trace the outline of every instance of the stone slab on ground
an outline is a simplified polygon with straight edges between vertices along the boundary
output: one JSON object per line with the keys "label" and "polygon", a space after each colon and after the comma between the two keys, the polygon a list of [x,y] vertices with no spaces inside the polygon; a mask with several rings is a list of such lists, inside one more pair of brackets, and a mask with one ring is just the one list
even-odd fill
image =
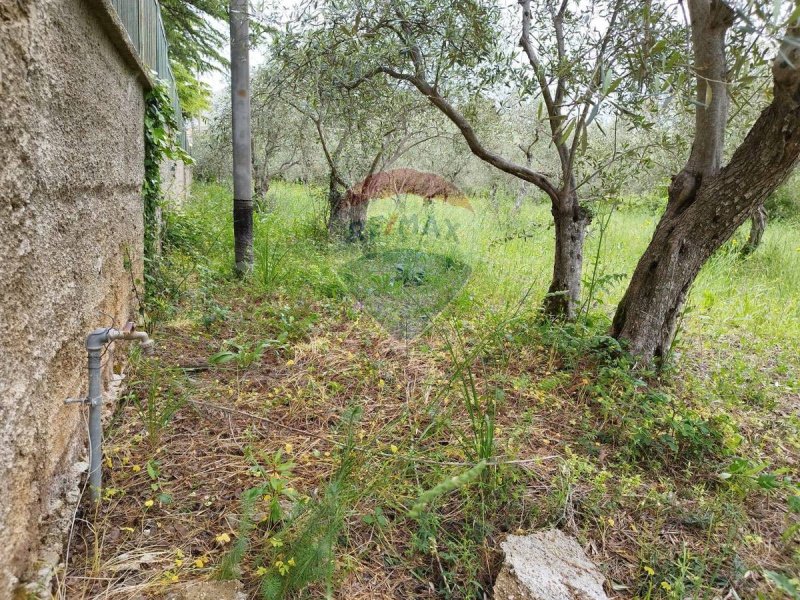
{"label": "stone slab on ground", "polygon": [[588,557],[576,540],[555,529],[524,536],[509,535],[501,545],[505,555],[505,561],[494,587],[494,600],[609,600],[603,588],[604,577]]}
{"label": "stone slab on ground", "polygon": [[238,581],[196,581],[192,582],[188,582],[172,587],[167,597],[170,600],[246,600],[246,595],[241,589],[241,583]]}

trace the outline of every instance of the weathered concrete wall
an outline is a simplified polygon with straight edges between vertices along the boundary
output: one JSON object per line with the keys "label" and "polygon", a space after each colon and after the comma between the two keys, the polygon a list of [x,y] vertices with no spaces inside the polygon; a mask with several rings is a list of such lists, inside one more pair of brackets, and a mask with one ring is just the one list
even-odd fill
{"label": "weathered concrete wall", "polygon": [[131,276],[124,265],[131,264],[136,276],[140,276],[143,232],[141,190],[143,174],[143,79],[128,57],[124,58],[103,4],[94,0],[0,0],[0,332],[0,484],[0,598],[10,598],[17,581],[33,574],[45,534],[64,507],[63,496],[71,467],[81,454],[85,442],[84,407],[63,404],[64,399],[86,393],[84,335],[95,326],[122,324],[132,316]]}
{"label": "weathered concrete wall", "polygon": [[166,201],[171,208],[181,208],[185,203],[188,200],[192,182],[192,169],[190,165],[186,165],[179,161],[173,161],[165,160],[161,166],[162,192]]}

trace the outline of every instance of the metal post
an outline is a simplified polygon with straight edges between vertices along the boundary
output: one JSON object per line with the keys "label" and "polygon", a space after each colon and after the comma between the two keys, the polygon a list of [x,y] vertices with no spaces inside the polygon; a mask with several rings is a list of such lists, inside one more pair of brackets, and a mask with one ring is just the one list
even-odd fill
{"label": "metal post", "polygon": [[235,262],[236,271],[240,274],[249,274],[253,269],[253,225],[251,131],[251,119],[249,57],[249,7],[248,0],[230,0],[231,90],[232,143],[234,200],[233,215]]}
{"label": "metal post", "polygon": [[88,369],[89,373],[88,402],[90,406],[89,415],[89,430],[90,464],[89,476],[90,492],[92,501],[98,501],[100,498],[102,483],[102,393],[101,370],[101,359],[102,347],[98,349],[88,349]]}
{"label": "metal post", "polygon": [[88,360],[88,374],[89,378],[87,399],[83,400],[69,399],[64,402],[71,403],[79,402],[89,404],[89,460],[90,464],[89,475],[90,494],[92,501],[100,501],[102,489],[102,408],[103,404],[101,362],[103,351],[107,344],[116,340],[133,340],[139,342],[144,353],[151,354],[154,348],[154,343],[144,331],[134,331],[135,325],[130,321],[122,331],[112,328],[97,328],[86,337],[86,345]]}
{"label": "metal post", "polygon": [[102,387],[101,360],[104,346],[109,342],[112,332],[117,333],[113,328],[97,328],[86,337],[86,344],[88,359],[88,392],[86,401],[89,405],[89,453],[90,463],[89,476],[90,494],[92,501],[98,501],[101,495],[102,483]]}

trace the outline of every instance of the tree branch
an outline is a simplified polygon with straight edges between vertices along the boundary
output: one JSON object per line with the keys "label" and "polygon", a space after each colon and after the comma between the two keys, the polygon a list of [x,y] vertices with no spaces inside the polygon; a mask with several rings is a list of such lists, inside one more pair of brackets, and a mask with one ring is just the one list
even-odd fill
{"label": "tree branch", "polygon": [[692,40],[697,86],[695,136],[690,156],[685,169],[696,176],[705,176],[717,174],[722,166],[725,130],[727,125],[729,101],[727,87],[727,64],[725,46],[726,32],[732,26],[735,13],[724,0],[689,0],[688,4],[691,22]]}
{"label": "tree branch", "polygon": [[[533,70],[539,85],[545,107],[547,111],[553,142],[558,152],[562,167],[562,173],[567,174],[569,159],[567,146],[561,138],[562,134],[561,130],[564,119],[561,109],[561,105],[554,99],[542,65],[533,47],[531,39],[531,26],[532,16],[530,0],[519,0],[522,10],[522,34],[519,42]],[[558,14],[554,16],[554,25],[556,20],[563,19],[563,12],[566,8],[566,2],[564,2]],[[562,87],[566,84],[562,82],[557,84],[557,88]],[[561,97],[562,101],[565,92],[561,91]],[[563,28],[561,41],[563,44]]]}
{"label": "tree branch", "polygon": [[544,175],[527,167],[515,163],[487,149],[480,140],[468,120],[434,88],[421,77],[400,72],[388,67],[381,67],[380,71],[395,79],[408,82],[413,85],[458,128],[474,155],[502,171],[534,184],[545,192],[554,202],[558,202],[558,190]]}

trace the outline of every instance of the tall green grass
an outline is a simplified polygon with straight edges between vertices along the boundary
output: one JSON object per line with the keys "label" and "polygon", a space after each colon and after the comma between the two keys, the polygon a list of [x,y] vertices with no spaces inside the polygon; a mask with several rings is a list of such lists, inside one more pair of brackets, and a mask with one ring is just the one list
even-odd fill
{"label": "tall green grass", "polygon": [[[551,276],[553,235],[552,220],[548,205],[528,202],[516,213],[510,200],[496,204],[480,198],[472,198],[473,212],[437,201],[428,205],[414,197],[373,200],[368,212],[370,240],[363,244],[328,243],[324,226],[325,198],[322,190],[308,186],[275,182],[270,189],[272,212],[256,214],[254,231],[257,260],[255,278],[290,292],[324,297],[341,297],[349,292],[341,277],[346,265],[373,250],[413,249],[452,257],[470,267],[471,276],[450,309],[468,313],[515,304],[530,292],[527,301],[536,306],[544,296]],[[682,328],[714,338],[726,334],[746,336],[748,344],[774,343],[797,349],[800,338],[800,230],[795,222],[771,221],[760,249],[748,258],[742,258],[738,251],[746,236],[745,227],[709,261],[692,289]],[[611,217],[600,249],[599,218],[591,225],[585,251],[585,274],[592,275],[595,255],[598,259],[592,311],[610,318],[637,262],[648,242],[659,217],[643,207],[622,204]],[[232,233],[231,192],[225,185],[198,184],[185,213],[204,231],[207,268],[221,272],[231,272]],[[439,236],[432,226],[423,234],[424,224],[432,218],[438,226]],[[417,218],[417,234],[408,224]],[[405,218],[407,227],[401,232],[400,222]]]}

